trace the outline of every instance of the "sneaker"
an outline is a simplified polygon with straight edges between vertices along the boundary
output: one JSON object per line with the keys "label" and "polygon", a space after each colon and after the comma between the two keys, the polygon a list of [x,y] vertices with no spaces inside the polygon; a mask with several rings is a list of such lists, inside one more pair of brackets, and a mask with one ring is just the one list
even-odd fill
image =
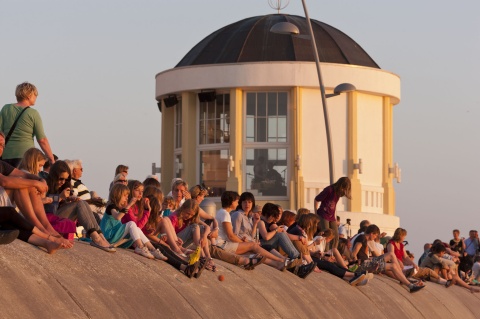
{"label": "sneaker", "polygon": [[19,230],[15,229],[13,230],[0,230],[0,244],[8,244],[15,240],[18,236],[19,234]]}
{"label": "sneaker", "polygon": [[144,248],[136,247],[134,251],[135,253],[150,259],[154,259],[155,257],[151,254],[146,246],[142,247]]}
{"label": "sneaker", "polygon": [[159,250],[160,249],[153,249],[155,250],[151,250],[150,252],[154,257],[156,259],[166,261],[168,258],[162,254]]}
{"label": "sneaker", "polygon": [[311,264],[303,265],[299,266],[297,270],[296,271],[296,275],[301,278],[304,279],[311,273],[312,273],[316,266],[316,263],[314,262],[309,263]]}
{"label": "sneaker", "polygon": [[419,286],[411,284],[409,287],[409,291],[410,293],[414,293],[420,290],[426,286]]}
{"label": "sneaker", "polygon": [[370,273],[366,273],[368,274],[365,274],[365,279],[358,283],[357,286],[362,286],[368,284],[369,280],[370,280],[374,278],[374,274]]}
{"label": "sneaker", "polygon": [[356,274],[349,282],[351,286],[356,286],[363,281],[366,277],[366,275],[364,274]]}

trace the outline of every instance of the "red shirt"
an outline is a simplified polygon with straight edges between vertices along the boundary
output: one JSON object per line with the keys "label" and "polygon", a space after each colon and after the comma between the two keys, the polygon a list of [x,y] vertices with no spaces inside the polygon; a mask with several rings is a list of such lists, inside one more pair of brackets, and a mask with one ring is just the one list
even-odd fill
{"label": "red shirt", "polygon": [[337,202],[339,201],[339,196],[335,192],[331,185],[326,187],[322,192],[315,197],[315,201],[321,202],[320,206],[317,211],[318,215],[328,221],[336,221],[335,215]]}
{"label": "red shirt", "polygon": [[388,242],[391,243],[393,245],[394,249],[394,253],[398,260],[402,262],[403,262],[404,252],[404,247],[403,243],[398,243],[400,246],[400,248],[398,248],[395,241],[391,240]]}

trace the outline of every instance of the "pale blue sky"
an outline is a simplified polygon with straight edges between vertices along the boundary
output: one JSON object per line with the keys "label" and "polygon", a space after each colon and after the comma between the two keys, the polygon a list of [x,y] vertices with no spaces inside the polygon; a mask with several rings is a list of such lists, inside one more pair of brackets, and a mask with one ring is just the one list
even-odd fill
{"label": "pale blue sky", "polygon": [[[273,13],[266,0],[221,1],[206,0],[156,1],[92,0],[76,1],[0,0],[0,100],[2,104],[14,102],[14,88],[20,82],[29,81],[37,85],[40,95],[36,106],[41,114],[54,152],[62,158],[82,158],[85,169],[84,180],[88,187],[105,196],[116,165],[122,163],[131,166],[130,178],[144,179],[150,172],[152,162],[160,162],[160,116],[154,98],[155,74],[173,67],[197,42],[221,27],[248,17]],[[479,168],[478,136],[479,98],[476,87],[480,70],[480,37],[479,2],[471,0],[456,3],[449,1],[368,1],[349,0],[345,1],[307,1],[311,18],[327,23],[346,33],[362,46],[383,69],[398,74],[402,82],[402,101],[394,110],[394,157],[402,169],[403,179],[401,184],[396,184],[397,212],[402,224],[409,232],[410,247],[418,254],[423,243],[438,238],[449,241],[452,228],[458,227],[464,236],[470,228],[479,228],[476,196],[478,192]],[[283,13],[303,15],[301,1],[292,1]]]}

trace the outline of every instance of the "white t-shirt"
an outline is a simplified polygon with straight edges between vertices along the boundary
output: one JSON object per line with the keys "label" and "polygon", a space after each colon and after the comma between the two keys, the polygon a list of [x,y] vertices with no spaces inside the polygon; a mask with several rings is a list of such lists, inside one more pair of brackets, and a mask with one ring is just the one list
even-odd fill
{"label": "white t-shirt", "polygon": [[230,213],[225,210],[226,209],[220,208],[222,209],[218,210],[215,217],[218,223],[219,230],[218,235],[218,239],[220,246],[223,242],[228,241],[228,237],[225,231],[223,223],[225,222],[232,223]]}
{"label": "white t-shirt", "polygon": [[480,281],[480,262],[475,262],[472,268],[472,273],[475,280]]}

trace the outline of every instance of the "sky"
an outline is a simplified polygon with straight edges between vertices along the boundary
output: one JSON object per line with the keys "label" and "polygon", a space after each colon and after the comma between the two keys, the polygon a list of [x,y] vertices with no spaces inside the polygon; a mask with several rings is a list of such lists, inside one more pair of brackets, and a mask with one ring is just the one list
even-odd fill
{"label": "sky", "polygon": [[[155,99],[155,74],[174,67],[193,46],[208,35],[224,26],[249,17],[274,13],[266,0],[204,0],[158,1],[90,0],[0,0],[0,101],[4,104],[15,102],[15,85],[25,81],[33,82],[39,90],[39,97],[35,106],[41,114],[47,135],[54,151],[60,158],[83,159],[85,185],[105,197],[116,166],[121,163],[130,166],[129,178],[143,180],[151,171],[151,163],[160,163],[160,116]],[[441,0],[374,1],[370,0],[320,1],[307,1],[310,17],[331,25],[347,34],[364,48],[382,69],[398,74],[401,79],[401,102],[394,109],[394,159],[402,168],[402,182],[395,185],[397,215],[408,232],[409,248],[419,257],[423,244],[438,238],[448,242],[453,228],[459,228],[462,236],[468,236],[468,230],[479,227],[477,202],[480,174],[479,126],[476,122],[480,116],[478,88],[480,69],[480,20],[477,15],[480,10],[480,1],[467,0],[457,3]],[[282,13],[304,16],[301,0],[292,0]]]}

